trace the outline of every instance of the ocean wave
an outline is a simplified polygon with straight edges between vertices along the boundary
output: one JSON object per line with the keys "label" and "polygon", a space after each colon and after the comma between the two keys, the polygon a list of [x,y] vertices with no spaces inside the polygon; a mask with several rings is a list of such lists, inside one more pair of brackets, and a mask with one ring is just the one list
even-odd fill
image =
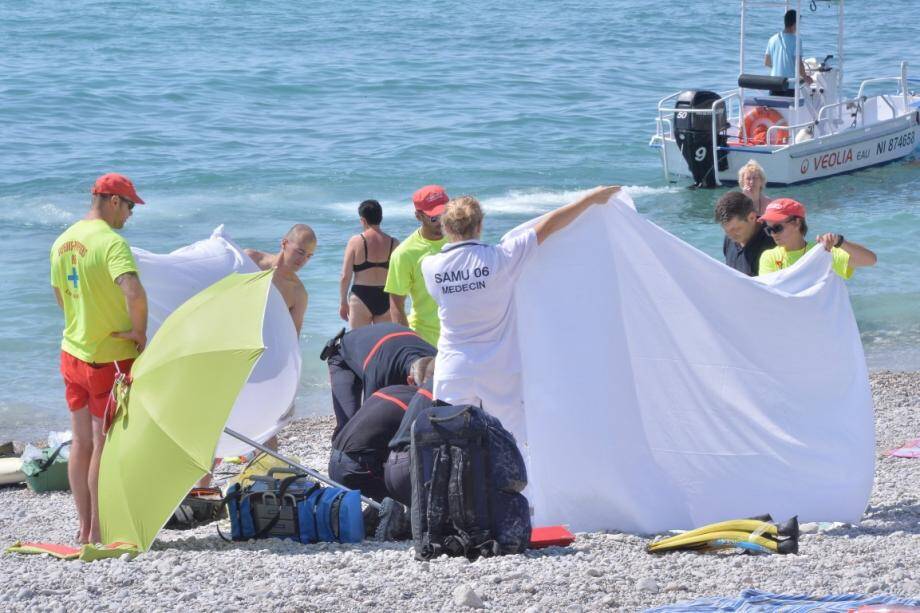
{"label": "ocean wave", "polygon": [[58,226],[74,222],[81,216],[77,213],[47,202],[29,206],[22,206],[21,200],[16,202],[9,201],[0,201],[0,223],[6,223],[25,226]]}
{"label": "ocean wave", "polygon": [[[574,201],[588,193],[592,188],[573,190],[514,189],[506,191],[503,195],[480,198],[480,202],[487,213],[506,215],[541,214]],[[635,200],[641,201],[644,197],[684,191],[680,187],[668,186],[626,185],[622,189]],[[394,218],[411,218],[414,214],[408,200],[379,200],[386,216]],[[325,208],[344,215],[356,215],[357,203],[336,201],[328,204]]]}

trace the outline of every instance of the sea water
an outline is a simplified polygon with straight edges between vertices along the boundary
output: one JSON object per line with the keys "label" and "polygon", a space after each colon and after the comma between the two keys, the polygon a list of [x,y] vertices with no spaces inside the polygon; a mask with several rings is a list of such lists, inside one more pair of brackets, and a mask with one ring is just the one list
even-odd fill
{"label": "sea water", "polygon": [[[738,75],[738,2],[639,3],[621,1],[360,3],[218,2],[124,3],[77,0],[70,2],[4,2],[0,11],[0,439],[40,437],[69,424],[57,362],[62,320],[49,285],[49,247],[57,235],[86,212],[92,180],[102,172],[119,171],[132,178],[145,201],[122,232],[132,245],[162,253],[207,237],[221,222],[241,245],[272,251],[290,224],[305,221],[318,231],[319,249],[301,276],[311,296],[301,341],[304,363],[297,413],[331,413],[327,377],[318,355],[323,342],[343,324],[337,314],[341,254],[348,237],[360,230],[355,209],[362,199],[377,198],[384,204],[384,230],[402,238],[415,228],[409,197],[418,186],[439,182],[452,194],[476,194],[487,211],[485,238],[492,241],[518,223],[576,198],[580,191],[607,182],[627,185],[641,212],[682,239],[718,258],[723,235],[712,219],[713,203],[724,190],[687,190],[685,181],[665,183],[656,151],[648,147],[659,98],[682,89],[729,89]],[[920,369],[919,167],[907,161],[796,187],[768,189],[770,196],[791,196],[807,204],[812,231],[836,231],[877,251],[879,266],[858,272],[848,286],[871,368]],[[860,78],[897,75],[901,58],[920,66],[916,38],[911,2],[847,4],[846,93],[855,94]],[[835,53],[836,19],[824,1],[812,13],[803,2],[803,44],[806,57]],[[759,71],[767,38],[781,27],[782,6],[754,10],[748,19],[747,71]]]}

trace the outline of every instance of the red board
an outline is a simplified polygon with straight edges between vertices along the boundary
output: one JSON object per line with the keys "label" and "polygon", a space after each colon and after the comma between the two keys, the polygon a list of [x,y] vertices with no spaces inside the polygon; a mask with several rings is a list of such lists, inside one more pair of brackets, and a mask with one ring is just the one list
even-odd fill
{"label": "red board", "polygon": [[538,549],[553,546],[560,546],[564,547],[572,544],[575,540],[575,535],[563,526],[532,527],[530,549]]}

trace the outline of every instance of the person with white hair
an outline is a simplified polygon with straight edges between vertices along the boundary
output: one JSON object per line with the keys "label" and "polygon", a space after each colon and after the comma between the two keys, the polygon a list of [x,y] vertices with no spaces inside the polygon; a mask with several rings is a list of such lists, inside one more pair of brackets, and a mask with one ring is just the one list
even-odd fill
{"label": "person with white hair", "polygon": [[753,201],[755,213],[759,216],[764,214],[767,206],[772,200],[762,191],[766,185],[767,179],[764,170],[760,164],[753,160],[750,160],[738,170],[738,184],[741,191]]}

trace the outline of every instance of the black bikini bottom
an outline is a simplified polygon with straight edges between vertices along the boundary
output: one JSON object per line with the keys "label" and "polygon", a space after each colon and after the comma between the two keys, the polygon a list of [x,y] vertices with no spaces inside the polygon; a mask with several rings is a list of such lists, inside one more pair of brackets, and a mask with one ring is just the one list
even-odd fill
{"label": "black bikini bottom", "polygon": [[360,285],[356,284],[351,287],[351,293],[364,303],[373,316],[380,316],[386,313],[389,309],[389,295],[383,291],[383,286]]}

